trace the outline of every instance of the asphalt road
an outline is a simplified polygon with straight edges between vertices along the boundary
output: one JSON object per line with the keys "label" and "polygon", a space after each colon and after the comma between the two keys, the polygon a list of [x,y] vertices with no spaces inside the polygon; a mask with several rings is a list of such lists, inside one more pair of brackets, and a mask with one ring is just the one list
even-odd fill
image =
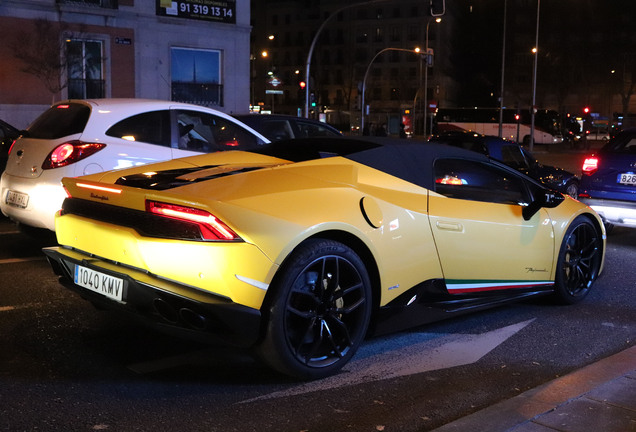
{"label": "asphalt road", "polygon": [[313,383],[298,383],[274,373],[251,358],[248,352],[178,340],[94,307],[58,284],[39,248],[56,243],[54,237],[45,232],[21,233],[12,223],[0,217],[0,431],[52,431],[166,431],[251,432],[426,431],[520,393],[636,344],[636,302],[633,264],[636,259],[636,230],[616,227],[609,238],[606,269],[585,301],[570,307],[554,306],[543,299],[520,303],[367,341],[350,365],[338,376]]}

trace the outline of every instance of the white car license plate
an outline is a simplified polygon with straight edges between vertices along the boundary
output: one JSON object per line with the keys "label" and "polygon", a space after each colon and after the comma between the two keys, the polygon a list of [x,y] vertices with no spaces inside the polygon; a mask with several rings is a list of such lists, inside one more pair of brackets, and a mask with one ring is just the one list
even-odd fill
{"label": "white car license plate", "polygon": [[636,174],[632,173],[620,173],[618,177],[618,183],[621,184],[632,185],[636,185]]}
{"label": "white car license plate", "polygon": [[123,289],[124,283],[123,279],[118,278],[99,272],[90,269],[76,264],[75,268],[74,281],[76,284],[85,288],[103,295],[111,299],[121,302],[123,301]]}
{"label": "white car license plate", "polygon": [[8,191],[6,199],[6,203],[14,206],[22,208],[26,208],[28,204],[29,199],[29,195],[23,193],[12,191]]}

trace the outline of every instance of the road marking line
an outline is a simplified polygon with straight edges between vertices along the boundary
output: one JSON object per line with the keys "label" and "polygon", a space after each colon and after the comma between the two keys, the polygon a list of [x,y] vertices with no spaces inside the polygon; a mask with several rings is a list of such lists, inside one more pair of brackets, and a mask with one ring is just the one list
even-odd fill
{"label": "road marking line", "polygon": [[534,321],[533,318],[528,320],[480,334],[450,334],[406,333],[399,337],[371,340],[361,347],[358,356],[345,366],[342,373],[319,380],[297,385],[284,390],[274,392],[239,402],[241,404],[262,400],[293,396],[314,392],[366,383],[466,365],[473,364]]}
{"label": "road marking line", "polygon": [[13,306],[0,306],[0,312],[15,311],[13,310],[30,308],[32,307],[41,305],[41,303],[30,303],[26,304]]}
{"label": "road marking line", "polygon": [[36,261],[46,259],[44,258],[46,257],[42,256],[40,257],[36,257],[16,258],[4,259],[0,259],[0,265],[4,264],[8,264],[26,262]]}

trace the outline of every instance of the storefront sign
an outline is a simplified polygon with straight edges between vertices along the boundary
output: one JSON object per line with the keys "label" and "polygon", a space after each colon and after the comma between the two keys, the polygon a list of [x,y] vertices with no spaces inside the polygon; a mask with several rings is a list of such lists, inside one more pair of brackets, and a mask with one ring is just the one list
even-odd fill
{"label": "storefront sign", "polygon": [[233,24],[236,23],[236,0],[181,0],[177,1],[165,0],[157,0],[157,15],[164,16],[194,19],[214,21]]}

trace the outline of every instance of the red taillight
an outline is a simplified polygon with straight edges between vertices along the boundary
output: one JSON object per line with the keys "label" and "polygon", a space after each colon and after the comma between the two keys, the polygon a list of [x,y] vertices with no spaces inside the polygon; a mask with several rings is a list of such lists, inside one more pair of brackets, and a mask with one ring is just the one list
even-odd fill
{"label": "red taillight", "polygon": [[83,159],[97,152],[105,147],[106,145],[102,143],[88,143],[80,141],[70,141],[57,146],[46,158],[42,165],[42,169],[50,169],[57,168],[71,164]]}
{"label": "red taillight", "polygon": [[185,206],[154,201],[146,201],[146,210],[152,213],[171,218],[198,224],[202,237],[206,240],[216,240],[229,241],[240,240],[240,238],[235,232],[209,212],[203,210]]}
{"label": "red taillight", "polygon": [[114,194],[118,194],[117,195],[122,193],[122,189],[114,187],[103,186],[99,185],[78,182],[76,185],[77,187],[101,192],[105,192]]}
{"label": "red taillight", "polygon": [[8,155],[10,155],[14,146],[16,142],[16,140],[13,140],[13,141],[10,147],[9,148]]}
{"label": "red taillight", "polygon": [[582,168],[582,173],[585,175],[591,175],[598,170],[598,166],[599,161],[598,157],[593,156],[585,158]]}
{"label": "red taillight", "polygon": [[438,184],[451,185],[457,185],[461,186],[462,185],[467,184],[466,181],[455,176],[446,175],[446,176],[442,178],[438,178],[434,181]]}

